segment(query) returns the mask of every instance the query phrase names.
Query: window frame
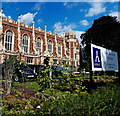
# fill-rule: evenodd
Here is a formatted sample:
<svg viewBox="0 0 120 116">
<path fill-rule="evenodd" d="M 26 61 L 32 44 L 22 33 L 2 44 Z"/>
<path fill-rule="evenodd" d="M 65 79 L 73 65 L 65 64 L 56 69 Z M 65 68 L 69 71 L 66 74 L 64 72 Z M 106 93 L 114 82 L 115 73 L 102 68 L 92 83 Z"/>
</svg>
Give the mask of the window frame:
<svg viewBox="0 0 120 116">
<path fill-rule="evenodd" d="M 58 51 L 57 50 L 58 54 L 58 56 L 59 54 L 61 58 L 62 56 L 62 44 L 59 42 L 57 45 L 58 49 L 57 47 Z M 60 51 L 59 49 L 60 47 Z"/>
<path fill-rule="evenodd" d="M 12 30 L 6 30 L 4 38 L 4 47 L 5 51 L 13 51 L 14 47 L 14 34 Z M 8 33 L 8 34 L 7 35 L 7 33 Z M 10 33 L 10 34 L 9 35 L 9 33 Z M 10 39 L 10 40 L 9 41 L 9 39 Z M 7 47 L 6 48 L 6 46 L 7 46 Z"/>
<path fill-rule="evenodd" d="M 29 53 L 29 36 L 27 34 L 23 34 L 23 36 L 22 36 L 22 46 L 21 47 L 22 47 L 22 51 L 23 53 L 26 53 L 26 54 Z M 27 41 L 25 39 L 27 39 Z M 24 38 L 24 41 L 23 41 Z M 24 37 L 25 37 L 25 38 Z M 27 38 L 26 37 L 27 37 Z M 27 44 L 26 43 L 27 43 Z M 27 50 L 26 49 L 27 49 Z"/>
<path fill-rule="evenodd" d="M 39 54 L 43 51 L 42 46 L 42 39 L 39 37 L 36 39 L 36 53 Z M 37 47 L 38 43 L 40 43 L 40 46 L 38 46 Z M 38 41 L 39 40 L 41 41 Z"/>
<path fill-rule="evenodd" d="M 53 44 L 52 40 L 48 40 L 48 47 L 48 51 L 51 55 L 53 52 Z M 51 49 L 49 49 L 50 48 L 51 46 Z"/>
<path fill-rule="evenodd" d="M 33 64 L 33 59 L 35 58 L 31 57 L 27 57 L 27 63 L 29 64 Z"/>
</svg>

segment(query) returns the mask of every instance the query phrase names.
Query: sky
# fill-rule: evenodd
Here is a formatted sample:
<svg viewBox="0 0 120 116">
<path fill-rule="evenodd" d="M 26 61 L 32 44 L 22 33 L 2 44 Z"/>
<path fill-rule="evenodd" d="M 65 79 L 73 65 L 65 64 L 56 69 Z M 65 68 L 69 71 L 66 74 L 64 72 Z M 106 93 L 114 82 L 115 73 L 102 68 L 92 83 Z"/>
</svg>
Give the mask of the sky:
<svg viewBox="0 0 120 116">
<path fill-rule="evenodd" d="M 54 2 L 54 0 L 51 2 L 47 0 L 45 1 L 45 0 L 37 2 L 37 0 L 31 1 L 33 0 L 26 1 L 24 0 L 25 2 L 14 0 L 16 2 L 10 2 L 13 0 L 4 0 L 2 1 L 3 15 L 5 17 L 11 18 L 16 21 L 17 21 L 18 15 L 20 15 L 21 23 L 25 23 L 29 25 L 33 25 L 32 24 L 33 19 L 35 22 L 35 26 L 36 28 L 40 28 L 44 30 L 44 26 L 46 23 L 47 27 L 47 31 L 52 31 L 50 32 L 54 33 L 55 28 L 57 33 L 62 35 L 66 32 L 72 30 L 76 32 L 77 38 L 79 39 L 79 43 L 81 41 L 80 37 L 81 33 L 85 32 L 85 31 L 91 27 L 95 19 L 97 19 L 103 16 L 109 15 L 112 16 L 117 16 L 118 18 L 118 13 L 120 5 L 120 3 L 117 2 L 117 0 L 111 0 L 106 2 L 102 0 L 98 0 L 98 2 L 92 1 L 83 2 L 78 0 L 77 2 L 73 0 L 69 1 L 71 0 L 62 0 L 64 1 L 60 2 L 56 0 L 58 2 Z"/>
</svg>

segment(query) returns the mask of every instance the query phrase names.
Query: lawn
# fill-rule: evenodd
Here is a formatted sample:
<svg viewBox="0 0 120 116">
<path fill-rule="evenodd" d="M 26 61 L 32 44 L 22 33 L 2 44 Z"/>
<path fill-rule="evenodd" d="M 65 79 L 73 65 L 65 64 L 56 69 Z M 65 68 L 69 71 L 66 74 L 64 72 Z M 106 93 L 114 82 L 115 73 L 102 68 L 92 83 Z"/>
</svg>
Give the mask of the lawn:
<svg viewBox="0 0 120 116">
<path fill-rule="evenodd" d="M 31 81 L 33 82 L 26 82 L 22 83 L 18 82 L 13 82 L 13 86 L 20 86 L 29 88 L 33 90 L 39 90 L 39 86 L 37 82 L 35 81 Z"/>
</svg>

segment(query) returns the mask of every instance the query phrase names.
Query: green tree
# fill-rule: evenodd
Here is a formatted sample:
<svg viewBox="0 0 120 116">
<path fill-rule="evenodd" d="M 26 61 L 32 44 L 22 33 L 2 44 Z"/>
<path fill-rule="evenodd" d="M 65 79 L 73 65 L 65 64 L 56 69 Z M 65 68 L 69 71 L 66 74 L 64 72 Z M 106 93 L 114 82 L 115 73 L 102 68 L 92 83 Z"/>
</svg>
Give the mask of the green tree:
<svg viewBox="0 0 120 116">
<path fill-rule="evenodd" d="M 94 20 L 94 22 L 91 28 L 89 28 L 86 32 L 81 35 L 82 41 L 83 46 L 85 43 L 86 45 L 85 50 L 87 55 L 87 59 L 85 59 L 89 62 L 91 60 L 87 60 L 90 59 L 90 43 L 91 43 L 104 47 L 108 49 L 114 50 L 114 51 L 118 52 L 119 58 L 119 63 L 120 61 L 120 49 L 119 45 L 120 41 L 120 25 L 119 21 L 117 21 L 116 17 L 106 16 L 102 16 L 104 17 L 100 17 L 99 19 Z"/>
</svg>

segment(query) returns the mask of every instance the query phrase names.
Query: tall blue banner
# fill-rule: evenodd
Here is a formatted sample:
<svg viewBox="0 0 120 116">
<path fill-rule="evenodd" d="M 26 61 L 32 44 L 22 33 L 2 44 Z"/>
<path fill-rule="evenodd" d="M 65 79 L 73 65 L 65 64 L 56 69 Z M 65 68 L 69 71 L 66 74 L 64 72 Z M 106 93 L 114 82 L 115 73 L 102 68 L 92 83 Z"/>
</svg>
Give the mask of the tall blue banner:
<svg viewBox="0 0 120 116">
<path fill-rule="evenodd" d="M 94 64 L 94 68 L 102 68 L 101 61 L 101 50 L 97 48 L 94 48 L 93 46 L 93 58 Z"/>
</svg>

